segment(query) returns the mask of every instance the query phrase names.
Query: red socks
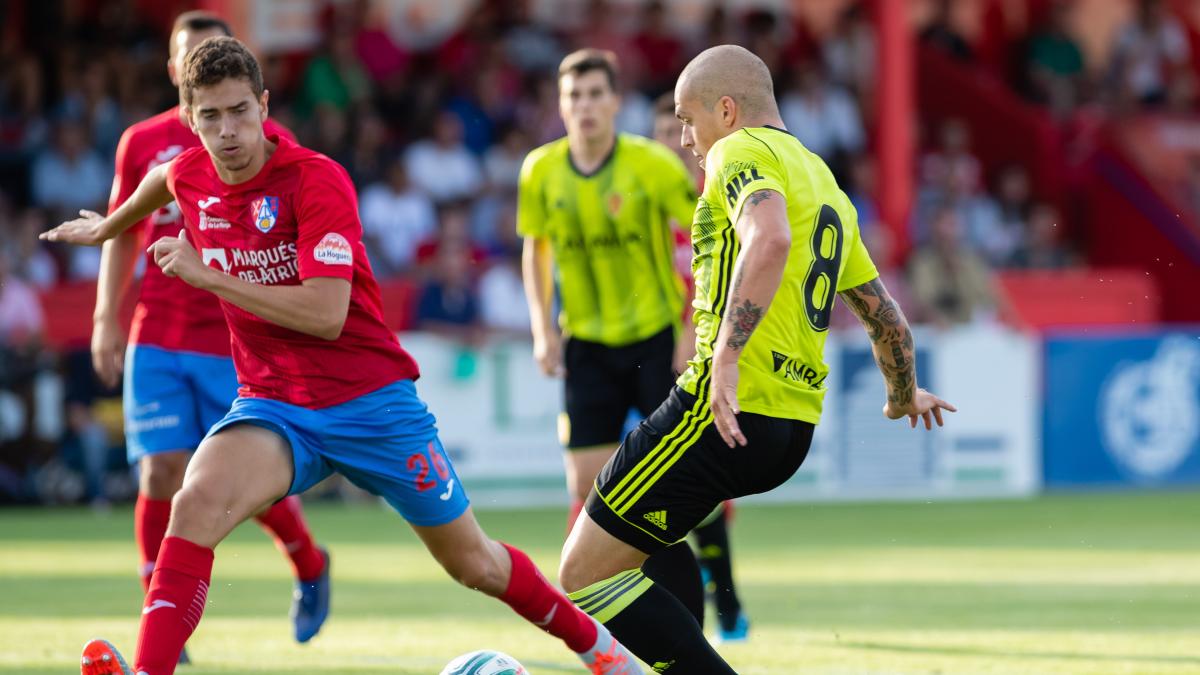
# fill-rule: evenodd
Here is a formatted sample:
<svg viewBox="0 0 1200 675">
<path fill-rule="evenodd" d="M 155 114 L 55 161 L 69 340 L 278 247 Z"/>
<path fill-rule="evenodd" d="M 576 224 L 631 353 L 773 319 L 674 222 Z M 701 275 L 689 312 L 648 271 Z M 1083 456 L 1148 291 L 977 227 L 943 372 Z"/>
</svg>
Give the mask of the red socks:
<svg viewBox="0 0 1200 675">
<path fill-rule="evenodd" d="M 162 547 L 144 604 L 136 654 L 134 671 L 151 675 L 170 675 L 174 673 L 181 650 L 198 623 L 205 608 L 214 555 L 212 550 L 178 537 L 168 537 L 162 540 Z"/>
<path fill-rule="evenodd" d="M 162 542 L 167 530 L 171 509 L 171 500 L 154 500 L 139 494 L 136 502 L 134 526 L 135 538 L 140 556 L 139 572 L 144 590 L 148 592 L 152 574 Z"/>
<path fill-rule="evenodd" d="M 304 518 L 299 497 L 292 495 L 276 503 L 265 512 L 256 517 L 257 522 L 272 535 L 279 549 L 285 553 L 292 561 L 297 579 L 301 581 L 313 581 L 321 575 L 325 567 L 324 556 L 315 544 Z"/>
<path fill-rule="evenodd" d="M 512 563 L 512 570 L 508 586 L 500 599 L 511 607 L 522 617 L 563 641 L 573 652 L 580 653 L 588 651 L 595 645 L 598 636 L 595 624 L 562 593 L 548 582 L 529 558 L 522 551 L 506 544 L 502 544 L 509 552 Z"/>
</svg>

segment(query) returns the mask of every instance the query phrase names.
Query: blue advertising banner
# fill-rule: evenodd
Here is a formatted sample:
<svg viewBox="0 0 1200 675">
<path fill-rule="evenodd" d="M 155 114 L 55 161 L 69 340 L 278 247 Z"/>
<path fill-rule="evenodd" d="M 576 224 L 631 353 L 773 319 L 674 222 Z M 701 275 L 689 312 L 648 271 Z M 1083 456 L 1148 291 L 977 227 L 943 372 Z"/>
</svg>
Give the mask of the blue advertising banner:
<svg viewBox="0 0 1200 675">
<path fill-rule="evenodd" d="M 1045 345 L 1044 450 L 1044 482 L 1047 487 L 1102 485 L 1134 485 L 1149 486 L 1200 483 L 1200 333 L 1173 332 L 1147 335 L 1094 337 L 1082 336 L 1048 338 Z"/>
</svg>

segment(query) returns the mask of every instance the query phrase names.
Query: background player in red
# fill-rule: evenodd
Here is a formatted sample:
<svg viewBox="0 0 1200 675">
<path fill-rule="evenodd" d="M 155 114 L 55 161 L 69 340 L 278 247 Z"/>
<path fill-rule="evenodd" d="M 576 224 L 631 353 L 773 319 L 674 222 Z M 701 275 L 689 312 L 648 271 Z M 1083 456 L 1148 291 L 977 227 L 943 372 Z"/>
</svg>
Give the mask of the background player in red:
<svg viewBox="0 0 1200 675">
<path fill-rule="evenodd" d="M 102 381 L 113 387 L 124 372 L 124 417 L 129 459 L 139 467 L 139 493 L 135 511 L 135 535 L 141 559 L 140 572 L 146 590 L 168 525 L 172 497 L 180 490 L 188 461 L 209 428 L 225 415 L 237 394 L 237 377 L 230 354 L 230 335 L 217 298 L 163 274 L 149 256 L 128 340 L 119 313 L 136 265 L 145 245 L 178 233 L 182 223 L 177 205 L 172 202 L 103 246 L 92 337 L 93 364 Z M 296 640 L 306 642 L 318 632 L 329 611 L 328 553 L 316 546 L 305 522 L 298 497 L 288 497 L 255 517 L 293 563 L 297 584 L 291 613 Z M 119 143 L 109 213 L 127 201 L 144 175 L 187 149 L 201 145 L 177 106 L 126 129 Z M 168 74 L 177 87 L 186 52 L 210 36 L 231 35 L 228 25 L 216 15 L 196 11 L 177 17 L 170 38 Z M 289 133 L 268 119 L 265 126 L 269 133 Z"/>
<path fill-rule="evenodd" d="M 222 36 L 206 40 L 187 54 L 181 88 L 188 119 L 204 144 L 149 172 L 131 198 L 106 219 L 89 213 L 42 236 L 49 240 L 93 245 L 110 238 L 174 197 L 182 212 L 187 230 L 158 240 L 150 249 L 162 272 L 219 296 L 231 330 L 233 354 L 242 387 L 229 415 L 211 429 L 192 460 L 178 495 L 144 608 L 134 669 L 147 675 L 172 674 L 179 649 L 194 630 L 204 610 L 215 547 L 238 523 L 284 495 L 299 493 L 336 471 L 386 500 L 405 517 L 439 563 L 460 583 L 501 599 L 528 620 L 562 639 L 594 673 L 641 673 L 640 667 L 606 630 L 550 585 L 521 551 L 488 538 L 479 527 L 437 436 L 435 421 L 415 392 L 417 366 L 380 319 L 379 289 L 366 258 L 354 189 L 345 170 L 328 158 L 298 146 L 283 135 L 264 136 L 268 97 L 257 61 L 239 41 Z M 112 646 L 98 639 L 84 647 L 83 673 L 132 673 Z"/>
</svg>

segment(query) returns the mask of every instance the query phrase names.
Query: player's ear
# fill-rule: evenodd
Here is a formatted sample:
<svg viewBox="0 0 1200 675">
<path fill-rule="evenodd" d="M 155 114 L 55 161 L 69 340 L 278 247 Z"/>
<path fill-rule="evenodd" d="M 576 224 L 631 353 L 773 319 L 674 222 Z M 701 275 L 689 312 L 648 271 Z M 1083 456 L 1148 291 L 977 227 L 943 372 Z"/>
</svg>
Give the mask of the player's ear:
<svg viewBox="0 0 1200 675">
<path fill-rule="evenodd" d="M 719 110 L 723 124 L 727 127 L 731 127 L 735 124 L 737 115 L 737 105 L 735 100 L 731 97 L 727 95 L 721 97 L 718 102 Z"/>
<path fill-rule="evenodd" d="M 188 126 L 194 133 L 199 134 L 190 105 L 185 102 L 182 95 L 180 97 L 180 110 Z"/>
<path fill-rule="evenodd" d="M 260 107 L 260 115 L 261 121 L 265 122 L 268 116 L 269 108 L 268 104 L 269 98 L 269 90 L 264 89 L 259 101 Z"/>
</svg>

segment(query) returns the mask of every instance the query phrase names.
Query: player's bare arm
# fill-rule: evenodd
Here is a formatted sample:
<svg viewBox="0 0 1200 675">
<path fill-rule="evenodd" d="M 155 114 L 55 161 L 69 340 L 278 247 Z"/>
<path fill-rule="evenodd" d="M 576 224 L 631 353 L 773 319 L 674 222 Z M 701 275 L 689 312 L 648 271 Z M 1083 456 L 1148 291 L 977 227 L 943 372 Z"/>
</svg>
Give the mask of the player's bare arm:
<svg viewBox="0 0 1200 675">
<path fill-rule="evenodd" d="M 89 210 L 80 210 L 80 218 L 68 221 L 40 235 L 41 240 L 88 246 L 97 246 L 125 231 L 175 199 L 167 188 L 167 173 L 170 163 L 165 163 L 148 172 L 130 198 L 110 215 L 106 217 Z"/>
<path fill-rule="evenodd" d="M 766 314 L 782 279 L 791 243 L 791 237 L 786 208 L 786 197 L 772 190 L 759 190 L 748 196 L 735 226 L 740 244 L 740 251 L 735 265 L 733 283 L 716 341 L 713 357 L 712 407 L 715 425 L 723 440 L 731 447 L 748 444 L 739 427 L 735 417 L 740 411 L 737 399 L 738 361 L 743 349 Z"/>
<path fill-rule="evenodd" d="M 120 309 L 123 298 L 128 288 L 141 251 L 138 233 L 125 231 L 103 244 L 97 287 L 97 295 L 91 344 L 91 351 L 93 367 L 102 382 L 111 387 L 118 383 L 123 367 L 127 338 L 120 320 Z"/>
<path fill-rule="evenodd" d="M 871 281 L 840 293 L 843 299 L 860 320 L 868 334 L 876 362 L 884 378 L 887 391 L 887 402 L 884 407 L 884 414 L 892 420 L 908 416 L 912 427 L 916 427 L 918 418 L 923 419 L 926 429 L 931 429 L 934 420 L 939 427 L 943 425 L 942 410 L 956 412 L 955 407 L 917 386 L 916 380 L 914 340 L 906 318 L 901 309 L 888 292 L 881 279 L 877 277 Z"/>
<path fill-rule="evenodd" d="M 523 244 L 522 265 L 524 286 L 531 317 L 531 329 L 534 345 L 534 357 L 543 373 L 552 376 L 562 375 L 562 364 L 561 335 L 553 314 L 552 303 L 553 284 L 552 273 L 553 256 L 549 239 L 528 236 Z"/>
<path fill-rule="evenodd" d="M 162 237 L 149 248 L 156 262 L 166 275 L 176 277 L 197 288 L 211 292 L 225 300 L 261 318 L 286 328 L 327 340 L 335 340 L 340 336 L 348 313 L 351 288 L 350 282 L 344 279 L 320 277 L 305 279 L 300 285 L 282 286 L 268 286 L 252 283 L 205 265 L 186 236 L 186 232 L 181 230 L 179 237 Z"/>
</svg>

